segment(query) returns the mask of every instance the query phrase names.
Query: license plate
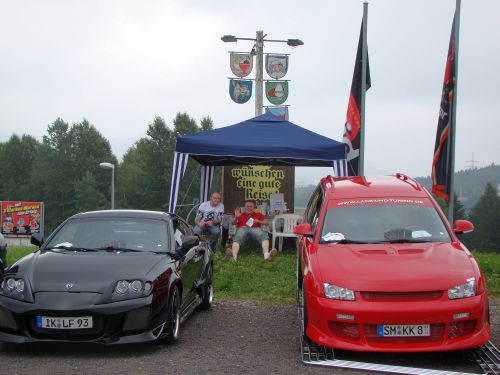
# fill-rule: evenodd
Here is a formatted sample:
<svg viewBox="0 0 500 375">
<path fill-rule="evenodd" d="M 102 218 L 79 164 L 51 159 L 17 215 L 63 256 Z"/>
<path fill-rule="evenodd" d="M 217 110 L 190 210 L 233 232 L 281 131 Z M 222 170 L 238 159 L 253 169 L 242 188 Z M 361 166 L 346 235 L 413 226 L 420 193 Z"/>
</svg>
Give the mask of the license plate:
<svg viewBox="0 0 500 375">
<path fill-rule="evenodd" d="M 93 321 L 92 316 L 78 317 L 57 317 L 37 316 L 37 327 L 47 329 L 86 329 L 93 328 Z"/>
<path fill-rule="evenodd" d="M 407 337 L 430 336 L 430 324 L 414 325 L 383 325 L 379 324 L 377 327 L 377 337 Z"/>
</svg>

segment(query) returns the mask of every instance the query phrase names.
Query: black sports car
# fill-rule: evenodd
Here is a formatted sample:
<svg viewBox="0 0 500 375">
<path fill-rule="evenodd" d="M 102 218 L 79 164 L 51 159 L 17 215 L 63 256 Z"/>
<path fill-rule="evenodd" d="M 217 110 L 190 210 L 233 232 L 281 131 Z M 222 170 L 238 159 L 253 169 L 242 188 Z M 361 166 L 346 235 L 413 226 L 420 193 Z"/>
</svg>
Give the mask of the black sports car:
<svg viewBox="0 0 500 375">
<path fill-rule="evenodd" d="M 178 337 L 180 323 L 192 313 L 196 307 L 210 308 L 213 297 L 213 254 L 208 244 L 200 240 L 186 223 L 176 215 L 153 211 L 112 210 L 82 213 L 72 216 L 60 225 L 45 242 L 37 233 L 32 236 L 32 243 L 41 246 L 39 250 L 22 258 L 5 271 L 1 277 L 0 294 L 0 341 L 18 343 L 41 341 L 70 341 L 114 344 L 155 341 L 173 343 Z"/>
</svg>

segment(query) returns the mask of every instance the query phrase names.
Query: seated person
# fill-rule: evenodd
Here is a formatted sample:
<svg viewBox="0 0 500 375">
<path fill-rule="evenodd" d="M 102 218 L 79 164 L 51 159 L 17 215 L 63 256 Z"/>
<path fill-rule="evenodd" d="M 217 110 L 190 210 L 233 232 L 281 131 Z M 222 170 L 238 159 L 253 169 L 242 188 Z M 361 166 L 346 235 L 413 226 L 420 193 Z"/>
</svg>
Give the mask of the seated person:
<svg viewBox="0 0 500 375">
<path fill-rule="evenodd" d="M 236 231 L 233 240 L 232 247 L 226 250 L 226 255 L 229 257 L 230 261 L 236 261 L 240 246 L 242 244 L 246 241 L 247 237 L 249 236 L 261 244 L 264 257 L 264 260 L 272 261 L 277 254 L 277 250 L 273 249 L 269 253 L 269 245 L 268 234 L 260 228 L 262 224 L 268 224 L 268 222 L 264 215 L 258 212 L 255 212 L 255 203 L 252 199 L 245 201 L 245 212 L 242 214 L 239 208 L 235 208 L 235 217 Z"/>
<path fill-rule="evenodd" d="M 221 202 L 221 195 L 217 192 L 213 192 L 211 195 L 210 200 L 200 204 L 195 221 L 196 225 L 193 229 L 196 234 L 199 235 L 205 234 L 211 236 L 210 241 L 211 250 L 215 251 L 220 230 L 218 225 L 221 223 L 224 212 L 224 206 Z"/>
</svg>

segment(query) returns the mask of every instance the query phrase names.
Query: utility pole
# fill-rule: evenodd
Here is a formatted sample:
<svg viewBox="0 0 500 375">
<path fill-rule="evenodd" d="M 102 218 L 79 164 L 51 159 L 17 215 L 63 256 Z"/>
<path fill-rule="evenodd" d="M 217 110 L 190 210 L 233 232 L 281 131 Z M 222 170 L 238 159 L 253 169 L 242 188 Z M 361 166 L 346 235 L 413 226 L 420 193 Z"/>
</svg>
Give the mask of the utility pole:
<svg viewBox="0 0 500 375">
<path fill-rule="evenodd" d="M 291 47 L 295 47 L 305 44 L 299 39 L 276 40 L 268 39 L 264 39 L 266 36 L 263 31 L 256 31 L 256 38 L 242 38 L 231 35 L 225 35 L 220 39 L 225 42 L 236 42 L 239 40 L 245 40 L 254 41 L 254 47 L 251 53 L 256 56 L 255 92 L 255 117 L 263 114 L 263 81 L 264 58 L 263 59 L 264 42 L 272 42 L 285 43 Z"/>
<path fill-rule="evenodd" d="M 256 54 L 256 65 L 255 88 L 255 116 L 262 115 L 263 111 L 263 44 L 264 36 L 263 31 L 256 31 L 256 42 L 255 46 Z"/>
</svg>

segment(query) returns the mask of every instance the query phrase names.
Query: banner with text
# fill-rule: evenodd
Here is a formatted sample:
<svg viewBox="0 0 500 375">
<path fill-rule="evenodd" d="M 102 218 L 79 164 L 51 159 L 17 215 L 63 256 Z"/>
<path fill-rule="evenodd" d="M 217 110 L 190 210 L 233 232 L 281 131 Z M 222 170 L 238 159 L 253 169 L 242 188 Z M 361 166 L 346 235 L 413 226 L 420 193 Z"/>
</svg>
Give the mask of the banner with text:
<svg viewBox="0 0 500 375">
<path fill-rule="evenodd" d="M 268 216 L 270 210 L 269 201 L 271 194 L 282 193 L 287 206 L 288 211 L 293 212 L 294 206 L 294 183 L 295 171 L 294 167 L 283 167 L 252 165 L 238 166 L 224 167 L 223 178 L 223 202 L 225 206 L 226 212 L 232 213 L 236 207 L 244 207 L 244 200 L 255 200 L 260 211 Z"/>
<path fill-rule="evenodd" d="M 0 201 L 1 213 L 1 233 L 7 235 L 29 235 L 33 233 L 40 233 L 43 226 L 43 202 L 30 202 L 8 201 Z"/>
</svg>

